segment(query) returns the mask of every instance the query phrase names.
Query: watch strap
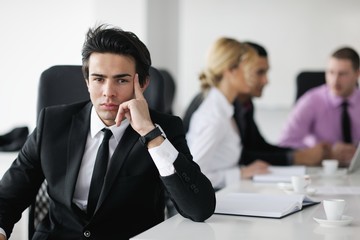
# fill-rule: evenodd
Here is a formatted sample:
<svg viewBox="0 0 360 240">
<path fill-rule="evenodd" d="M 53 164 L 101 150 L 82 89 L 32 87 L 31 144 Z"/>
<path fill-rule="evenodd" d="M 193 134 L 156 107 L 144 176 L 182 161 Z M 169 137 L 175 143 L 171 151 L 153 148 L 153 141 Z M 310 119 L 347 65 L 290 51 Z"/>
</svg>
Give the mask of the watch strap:
<svg viewBox="0 0 360 240">
<path fill-rule="evenodd" d="M 160 127 L 155 127 L 155 128 L 145 135 L 140 137 L 141 138 L 139 138 L 142 144 L 147 147 L 147 146 L 149 142 L 157 137 L 162 135 L 162 131 L 158 128 Z"/>
</svg>

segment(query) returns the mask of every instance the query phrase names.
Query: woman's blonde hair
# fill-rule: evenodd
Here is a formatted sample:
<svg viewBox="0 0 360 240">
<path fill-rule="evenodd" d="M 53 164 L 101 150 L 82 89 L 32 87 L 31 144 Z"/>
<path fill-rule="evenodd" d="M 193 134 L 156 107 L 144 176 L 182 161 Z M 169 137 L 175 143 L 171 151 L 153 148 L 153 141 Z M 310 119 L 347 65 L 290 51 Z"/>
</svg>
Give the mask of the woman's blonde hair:
<svg viewBox="0 0 360 240">
<path fill-rule="evenodd" d="M 208 55 L 206 68 L 200 73 L 199 77 L 201 84 L 202 90 L 206 90 L 213 86 L 217 87 L 223 76 L 224 71 L 238 67 L 241 62 L 245 62 L 244 67 L 245 79 L 248 84 L 250 84 L 251 75 L 251 69 L 254 65 L 255 60 L 257 56 L 255 50 L 248 45 L 231 38 L 223 37 L 217 40 L 210 49 Z"/>
</svg>

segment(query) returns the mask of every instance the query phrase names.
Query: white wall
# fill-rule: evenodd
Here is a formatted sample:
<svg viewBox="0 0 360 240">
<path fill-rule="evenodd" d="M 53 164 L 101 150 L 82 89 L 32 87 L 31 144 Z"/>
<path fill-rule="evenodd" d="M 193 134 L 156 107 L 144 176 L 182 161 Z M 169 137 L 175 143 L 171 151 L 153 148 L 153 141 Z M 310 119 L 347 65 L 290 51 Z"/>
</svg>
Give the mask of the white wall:
<svg viewBox="0 0 360 240">
<path fill-rule="evenodd" d="M 192 97 L 199 89 L 198 74 L 204 66 L 207 49 L 217 38 L 223 35 L 237 38 L 241 40 L 250 40 L 258 42 L 266 47 L 270 55 L 271 66 L 270 77 L 270 83 L 266 89 L 262 98 L 256 101 L 257 106 L 269 108 L 290 107 L 294 101 L 295 88 L 294 83 L 296 75 L 303 69 L 320 69 L 324 68 L 327 58 L 332 51 L 341 45 L 346 44 L 351 46 L 360 52 L 360 33 L 359 29 L 360 17 L 360 0 L 346 0 L 342 1 L 334 0 L 304 0 L 300 1 L 292 0 L 257 0 L 253 1 L 243 0 L 181 0 L 180 52 L 179 79 L 181 83 L 176 104 L 177 112 L 182 112 Z"/>
<path fill-rule="evenodd" d="M 52 65 L 63 64 L 81 64 L 81 49 L 86 31 L 97 23 L 108 23 L 120 26 L 124 29 L 136 32 L 139 37 L 146 40 L 146 0 L 63 0 L 59 1 L 37 0 L 30 1 L 24 0 L 1 0 L 0 5 L 0 70 L 2 74 L 0 82 L 0 107 L 1 111 L 0 134 L 4 133 L 16 126 L 27 125 L 31 130 L 35 127 L 36 115 L 36 103 L 38 82 L 41 72 Z"/>
<path fill-rule="evenodd" d="M 294 83 L 296 74 L 303 69 L 319 69 L 323 68 L 330 53 L 340 45 L 348 44 L 360 52 L 360 33 L 358 25 L 360 21 L 360 0 L 304 0 L 300 1 L 292 0 L 138 0 L 64 0 L 60 1 L 36 0 L 1 0 L 0 5 L 0 25 L 1 29 L 0 48 L 0 67 L 2 74 L 0 82 L 0 105 L 1 111 L 0 134 L 16 126 L 27 125 L 32 129 L 35 125 L 36 100 L 38 79 L 43 70 L 55 64 L 81 64 L 81 48 L 87 29 L 99 22 L 110 23 L 134 32 L 147 44 L 151 52 L 154 66 L 167 68 L 172 72 L 177 82 L 177 90 L 175 102 L 175 113 L 182 116 L 190 100 L 199 89 L 197 77 L 204 65 L 207 49 L 219 36 L 226 35 L 240 39 L 257 41 L 266 47 L 270 55 L 271 66 L 270 77 L 271 82 L 264 92 L 264 97 L 256 102 L 260 109 L 289 108 L 293 102 L 295 90 Z"/>
</svg>

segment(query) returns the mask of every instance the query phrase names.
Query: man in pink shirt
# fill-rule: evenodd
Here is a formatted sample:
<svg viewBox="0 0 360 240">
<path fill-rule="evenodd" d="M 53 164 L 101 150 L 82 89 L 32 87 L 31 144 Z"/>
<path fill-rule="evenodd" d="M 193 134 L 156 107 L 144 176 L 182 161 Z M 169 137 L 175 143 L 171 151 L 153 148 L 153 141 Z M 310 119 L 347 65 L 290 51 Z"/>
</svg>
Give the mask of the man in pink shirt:
<svg viewBox="0 0 360 240">
<path fill-rule="evenodd" d="M 347 47 L 339 49 L 332 54 L 329 60 L 326 71 L 326 84 L 310 90 L 299 99 L 290 114 L 282 132 L 279 145 L 298 149 L 311 147 L 318 143 L 324 143 L 329 144 L 329 149 L 328 158 L 334 158 L 339 160 L 341 166 L 348 166 L 351 159 L 360 140 L 360 91 L 357 86 L 360 74 L 359 65 L 359 56 L 356 51 Z M 346 105 L 350 121 L 350 129 L 344 138 L 342 124 L 342 119 L 343 105 Z"/>
</svg>

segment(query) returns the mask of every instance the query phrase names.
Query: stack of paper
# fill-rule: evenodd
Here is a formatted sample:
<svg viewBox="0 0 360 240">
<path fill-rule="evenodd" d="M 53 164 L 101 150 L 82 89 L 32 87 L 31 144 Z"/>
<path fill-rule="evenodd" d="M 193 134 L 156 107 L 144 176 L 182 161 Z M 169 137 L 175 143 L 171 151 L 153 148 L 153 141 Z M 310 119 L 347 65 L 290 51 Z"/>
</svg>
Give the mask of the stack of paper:
<svg viewBox="0 0 360 240">
<path fill-rule="evenodd" d="M 304 166 L 270 166 L 269 169 L 270 173 L 264 174 L 254 175 L 253 177 L 253 181 L 256 182 L 291 182 L 291 176 L 297 175 L 301 176 L 306 174 L 306 167 Z"/>
</svg>

